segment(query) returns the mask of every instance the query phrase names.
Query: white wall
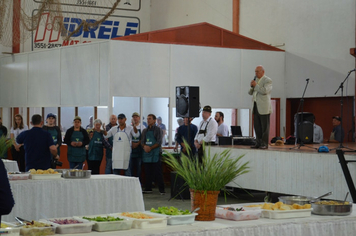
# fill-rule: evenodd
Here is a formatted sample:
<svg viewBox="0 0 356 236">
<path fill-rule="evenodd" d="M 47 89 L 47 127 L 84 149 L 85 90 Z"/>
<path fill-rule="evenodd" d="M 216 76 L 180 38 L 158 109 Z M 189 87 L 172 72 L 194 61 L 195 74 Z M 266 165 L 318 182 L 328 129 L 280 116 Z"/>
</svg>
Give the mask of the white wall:
<svg viewBox="0 0 356 236">
<path fill-rule="evenodd" d="M 197 0 L 151 0 L 151 31 L 156 30 L 180 26 L 197 23 L 206 22 L 228 30 L 232 30 L 232 0 L 225 0 L 221 1 L 213 0 L 203 0 L 205 1 Z"/>
<path fill-rule="evenodd" d="M 355 47 L 355 1 L 351 0 L 338 1 L 326 0 L 301 1 L 287 0 L 282 1 L 276 0 L 267 1 L 261 0 L 249 1 L 247 0 L 241 0 L 240 29 L 240 34 L 272 45 L 285 43 L 286 57 L 286 88 L 285 92 L 287 97 L 301 97 L 305 86 L 305 79 L 310 78 L 311 82 L 305 96 L 308 97 L 315 97 L 334 96 L 334 93 L 349 71 L 355 67 L 355 58 L 349 54 L 349 48 Z M 347 92 L 348 95 L 355 95 L 355 78 L 353 73 L 350 77 Z"/>
</svg>

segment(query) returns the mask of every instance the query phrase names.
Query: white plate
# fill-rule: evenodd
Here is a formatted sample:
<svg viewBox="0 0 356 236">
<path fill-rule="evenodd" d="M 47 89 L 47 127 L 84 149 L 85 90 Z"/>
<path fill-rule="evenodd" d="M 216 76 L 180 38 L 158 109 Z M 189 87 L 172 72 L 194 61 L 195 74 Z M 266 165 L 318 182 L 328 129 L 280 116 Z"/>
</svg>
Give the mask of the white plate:
<svg viewBox="0 0 356 236">
<path fill-rule="evenodd" d="M 9 227 L 5 228 L 0 228 L 0 235 L 3 236 L 1 235 L 8 236 L 19 236 L 20 234 L 20 228 L 14 228 L 17 226 L 14 224 L 2 221 L 1 222 L 1 223 L 5 224 Z"/>
</svg>

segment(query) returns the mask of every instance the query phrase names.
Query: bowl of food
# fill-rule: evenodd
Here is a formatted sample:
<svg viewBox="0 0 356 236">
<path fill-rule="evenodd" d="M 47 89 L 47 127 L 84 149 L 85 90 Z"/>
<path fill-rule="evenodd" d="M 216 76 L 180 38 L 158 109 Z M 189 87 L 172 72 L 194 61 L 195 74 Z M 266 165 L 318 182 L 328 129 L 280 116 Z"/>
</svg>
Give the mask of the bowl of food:
<svg viewBox="0 0 356 236">
<path fill-rule="evenodd" d="M 349 202 L 339 201 L 316 201 L 318 202 L 313 202 L 311 203 L 312 207 L 312 212 L 313 214 L 322 215 L 344 216 L 349 215 L 352 213 L 352 208 L 353 204 Z"/>
<path fill-rule="evenodd" d="M 91 176 L 91 170 L 72 169 L 71 169 L 63 172 L 63 178 L 70 178 L 74 179 L 78 178 L 81 179 L 86 178 L 90 178 Z"/>
<path fill-rule="evenodd" d="M 296 204 L 303 205 L 308 204 L 312 203 L 310 202 L 315 198 L 303 196 L 280 196 L 279 199 L 279 201 L 285 204 L 291 205 Z"/>
</svg>

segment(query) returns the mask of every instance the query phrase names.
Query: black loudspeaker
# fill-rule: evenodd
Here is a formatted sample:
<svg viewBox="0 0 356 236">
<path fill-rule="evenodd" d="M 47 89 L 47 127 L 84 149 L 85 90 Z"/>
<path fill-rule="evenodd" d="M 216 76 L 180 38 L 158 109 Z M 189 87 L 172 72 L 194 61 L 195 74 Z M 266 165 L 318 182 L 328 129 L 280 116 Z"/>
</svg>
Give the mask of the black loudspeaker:
<svg viewBox="0 0 356 236">
<path fill-rule="evenodd" d="M 303 114 L 300 112 L 295 114 L 294 118 L 294 122 L 295 130 L 296 130 L 295 135 L 297 137 L 297 141 L 299 144 L 301 140 L 304 143 L 313 143 L 314 125 L 314 121 L 315 117 L 313 113 L 307 112 L 303 112 Z M 302 131 L 303 128 L 303 133 Z"/>
<path fill-rule="evenodd" d="M 298 128 L 298 141 L 303 141 L 303 143 L 313 143 L 313 139 L 314 127 L 313 123 L 309 121 L 304 121 L 301 123 L 299 123 Z"/>
<path fill-rule="evenodd" d="M 199 87 L 185 86 L 179 86 L 181 87 L 176 87 L 176 117 L 199 117 L 199 112 L 200 108 L 199 104 Z"/>
<path fill-rule="evenodd" d="M 176 172 L 172 172 L 170 173 L 171 181 L 171 198 L 180 199 L 190 199 L 190 195 L 189 186 L 185 185 L 185 181 L 179 176 L 178 176 Z"/>
</svg>

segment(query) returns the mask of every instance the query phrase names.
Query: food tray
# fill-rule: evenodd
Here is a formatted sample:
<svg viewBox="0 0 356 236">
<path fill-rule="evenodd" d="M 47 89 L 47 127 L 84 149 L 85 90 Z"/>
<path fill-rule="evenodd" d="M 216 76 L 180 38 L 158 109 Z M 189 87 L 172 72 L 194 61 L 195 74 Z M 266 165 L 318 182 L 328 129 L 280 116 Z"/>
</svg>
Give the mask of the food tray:
<svg viewBox="0 0 356 236">
<path fill-rule="evenodd" d="M 123 218 L 125 220 L 121 221 L 112 221 L 104 222 L 90 221 L 94 224 L 92 229 L 99 232 L 114 231 L 124 230 L 128 230 L 131 229 L 134 219 L 132 218 L 127 218 L 122 216 L 119 218 Z M 102 217 L 106 217 L 108 215 L 93 215 L 89 216 L 84 216 L 92 218 L 100 216 Z M 79 217 L 76 216 L 73 218 L 82 219 L 83 216 Z"/>
<path fill-rule="evenodd" d="M 187 224 L 191 224 L 195 222 L 195 216 L 199 214 L 195 213 L 194 213 L 187 215 L 167 215 L 158 213 L 148 212 L 150 211 L 144 213 L 154 214 L 158 216 L 163 217 L 161 216 L 167 217 L 167 224 L 170 225 L 176 225 Z"/>
<path fill-rule="evenodd" d="M 260 218 L 262 210 L 260 209 L 252 209 L 244 208 L 244 211 L 232 211 L 223 209 L 223 208 L 218 207 L 216 208 L 215 217 L 224 219 L 237 221 L 252 220 L 256 220 Z"/>
<path fill-rule="evenodd" d="M 40 180 L 55 179 L 61 179 L 61 175 L 63 174 L 59 173 L 57 174 L 31 174 L 30 177 L 31 179 L 36 180 Z"/>
<path fill-rule="evenodd" d="M 296 218 L 307 217 L 311 216 L 311 213 L 312 209 L 306 209 L 288 210 L 270 210 L 262 209 L 262 212 L 261 217 L 273 219 L 279 219 Z"/>
<path fill-rule="evenodd" d="M 8 175 L 8 179 L 11 180 L 28 180 L 30 175 L 30 173 L 20 172 L 19 172 L 15 174 L 10 174 L 13 172 L 9 172 Z"/>
<path fill-rule="evenodd" d="M 312 208 L 313 208 L 312 212 L 313 214 L 322 215 L 342 216 L 350 215 L 352 212 L 352 206 L 353 204 L 351 203 L 343 205 L 329 205 L 312 203 Z"/>
<path fill-rule="evenodd" d="M 67 170 L 63 171 L 63 178 L 77 179 L 81 179 L 90 178 L 91 176 L 91 170 L 75 170 L 71 169 L 73 170 Z"/>
<path fill-rule="evenodd" d="M 56 233 L 59 234 L 66 234 L 85 233 L 90 233 L 92 230 L 93 222 L 83 219 L 78 219 L 69 217 L 65 217 L 63 218 L 54 218 L 46 220 L 41 219 L 40 221 L 48 224 L 52 224 L 52 225 L 56 226 Z M 65 224 L 58 224 L 51 221 L 56 219 L 59 220 L 63 220 L 68 219 L 68 220 L 72 219 L 77 220 L 82 222 L 83 223 Z"/>
<path fill-rule="evenodd" d="M 1 223 L 3 223 L 9 226 L 10 227 L 4 228 L 0 228 L 0 235 L 3 236 L 19 236 L 20 234 L 20 228 L 12 228 L 16 226 L 16 225 L 6 222 L 2 221 Z"/>
<path fill-rule="evenodd" d="M 139 219 L 128 217 L 127 218 L 133 219 L 133 221 L 132 228 L 139 229 L 145 229 L 162 228 L 167 226 L 167 217 L 162 215 L 160 215 L 158 216 L 157 214 L 142 212 L 128 212 L 131 213 L 142 213 L 153 217 L 153 219 Z M 111 214 L 109 215 L 121 217 L 127 217 L 122 215 L 121 213 L 114 213 L 116 214 Z"/>
<path fill-rule="evenodd" d="M 24 228 L 20 228 L 20 233 L 22 236 L 26 236 L 49 235 L 54 235 L 55 233 L 56 226 L 53 225 L 52 227 L 38 227 Z"/>
</svg>

